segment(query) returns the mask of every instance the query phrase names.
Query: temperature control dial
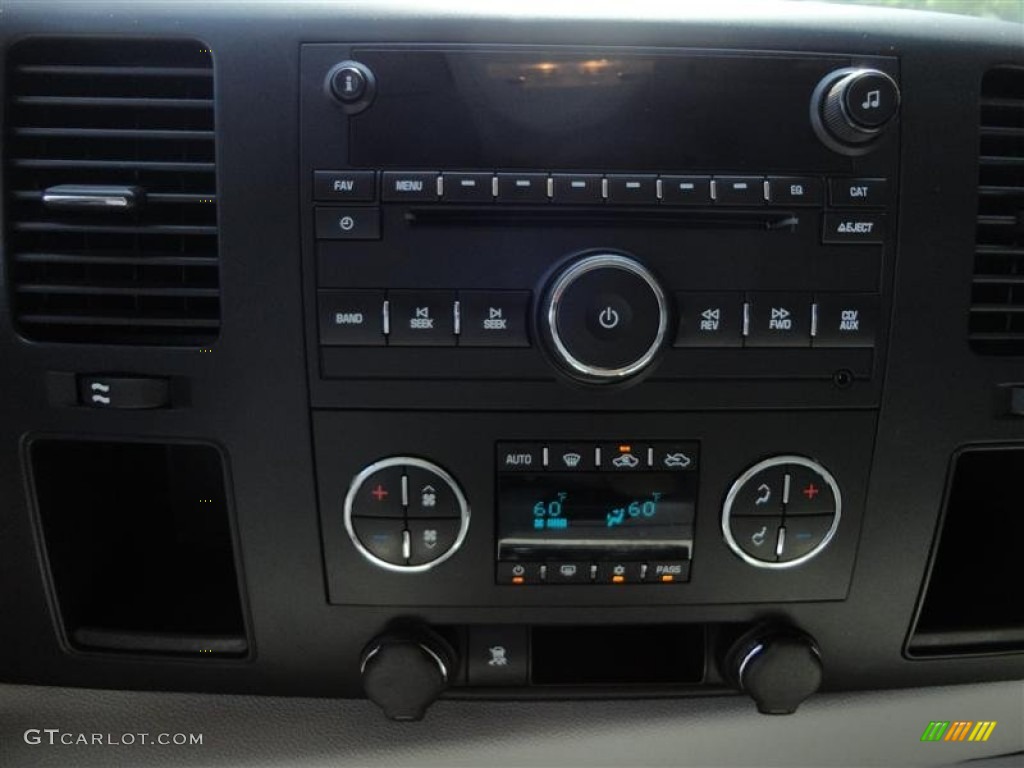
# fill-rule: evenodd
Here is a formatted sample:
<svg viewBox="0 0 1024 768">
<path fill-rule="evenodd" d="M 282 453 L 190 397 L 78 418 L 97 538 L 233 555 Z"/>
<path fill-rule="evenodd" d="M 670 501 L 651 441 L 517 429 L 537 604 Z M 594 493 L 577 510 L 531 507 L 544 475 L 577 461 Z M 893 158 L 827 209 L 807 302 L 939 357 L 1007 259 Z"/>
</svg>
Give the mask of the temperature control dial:
<svg viewBox="0 0 1024 768">
<path fill-rule="evenodd" d="M 668 326 L 668 312 L 664 292 L 655 277 L 639 262 L 625 255 L 603 253 L 588 256 L 575 262 L 556 278 L 545 298 L 541 320 L 556 360 L 572 376 L 581 380 L 596 383 L 620 381 L 644 370 L 653 360 L 663 344 Z"/>
<path fill-rule="evenodd" d="M 770 569 L 782 569 L 794 567 L 810 560 L 826 548 L 837 531 L 841 515 L 841 494 L 835 479 L 821 464 L 805 457 L 788 455 L 770 458 L 751 467 L 736 480 L 727 495 L 723 510 L 722 531 L 727 544 L 743 560 L 753 566 Z"/>
<path fill-rule="evenodd" d="M 812 98 L 812 123 L 821 140 L 837 152 L 853 155 L 868 152 L 897 114 L 900 101 L 900 90 L 891 76 L 878 70 L 863 68 L 851 68 L 833 72 L 820 82 Z"/>
<path fill-rule="evenodd" d="M 423 572 L 449 559 L 460 547 L 468 531 L 470 510 L 464 494 L 453 477 L 437 465 L 418 458 L 397 456 L 384 459 L 368 466 L 353 479 L 344 503 L 344 525 L 355 547 L 370 562 L 387 570 L 402 572 Z"/>
</svg>

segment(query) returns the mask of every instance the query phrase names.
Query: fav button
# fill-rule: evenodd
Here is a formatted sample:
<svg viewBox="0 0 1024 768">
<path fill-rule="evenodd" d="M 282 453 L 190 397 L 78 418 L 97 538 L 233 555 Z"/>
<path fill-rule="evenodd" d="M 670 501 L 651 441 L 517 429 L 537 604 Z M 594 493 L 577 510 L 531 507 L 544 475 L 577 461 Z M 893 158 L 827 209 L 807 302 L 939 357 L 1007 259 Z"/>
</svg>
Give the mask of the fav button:
<svg viewBox="0 0 1024 768">
<path fill-rule="evenodd" d="M 782 517 L 731 517 L 729 523 L 732 536 L 739 548 L 748 555 L 758 560 L 766 562 L 774 562 L 777 556 L 776 551 L 779 529 L 782 524 Z"/>
<path fill-rule="evenodd" d="M 315 211 L 315 231 L 317 239 L 355 240 L 379 239 L 381 235 L 380 211 L 376 208 L 370 207 L 343 208 L 339 207 L 317 207 Z"/>
<path fill-rule="evenodd" d="M 388 292 L 390 327 L 390 344 L 397 346 L 455 346 L 454 324 L 454 310 L 455 294 L 451 291 L 419 291 L 397 290 Z"/>
<path fill-rule="evenodd" d="M 325 201 L 345 201 L 368 202 L 376 199 L 376 180 L 374 171 L 314 171 L 314 196 L 316 200 Z"/>
</svg>

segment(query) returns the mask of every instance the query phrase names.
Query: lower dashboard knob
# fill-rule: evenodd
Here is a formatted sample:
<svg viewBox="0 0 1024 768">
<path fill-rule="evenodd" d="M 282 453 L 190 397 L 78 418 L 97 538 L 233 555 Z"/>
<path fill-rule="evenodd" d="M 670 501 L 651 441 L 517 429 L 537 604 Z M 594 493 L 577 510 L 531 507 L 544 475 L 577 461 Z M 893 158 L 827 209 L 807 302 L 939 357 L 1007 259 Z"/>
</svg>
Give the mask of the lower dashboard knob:
<svg viewBox="0 0 1024 768">
<path fill-rule="evenodd" d="M 570 375 L 582 381 L 601 383 L 620 381 L 641 372 L 651 364 L 664 343 L 669 323 L 668 308 L 663 289 L 649 270 L 633 258 L 621 254 L 602 253 L 587 256 L 573 263 L 556 278 L 547 293 L 542 308 L 541 324 L 557 363 Z"/>
<path fill-rule="evenodd" d="M 410 721 L 421 720 L 427 709 L 449 685 L 455 662 L 455 653 L 442 638 L 424 627 L 390 632 L 375 639 L 363 652 L 360 669 L 364 690 L 368 698 L 382 708 L 387 717 L 393 720 Z"/>
<path fill-rule="evenodd" d="M 737 640 L 728 651 L 724 660 L 724 674 L 733 684 L 751 697 L 762 714 L 792 714 L 804 700 L 819 689 L 822 678 L 822 666 L 819 649 L 811 636 L 790 627 L 763 626 L 751 630 Z"/>
</svg>

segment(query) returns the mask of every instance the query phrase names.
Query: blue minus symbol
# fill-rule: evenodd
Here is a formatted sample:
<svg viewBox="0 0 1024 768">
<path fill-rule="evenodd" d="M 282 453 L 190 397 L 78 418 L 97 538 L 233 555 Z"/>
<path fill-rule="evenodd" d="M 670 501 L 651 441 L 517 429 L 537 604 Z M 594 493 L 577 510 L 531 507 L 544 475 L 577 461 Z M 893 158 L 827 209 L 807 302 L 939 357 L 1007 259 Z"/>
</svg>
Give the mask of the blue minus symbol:
<svg viewBox="0 0 1024 768">
<path fill-rule="evenodd" d="M 811 534 L 808 532 L 800 532 L 796 534 L 795 533 L 795 538 L 798 539 L 807 539 L 811 538 Z"/>
</svg>

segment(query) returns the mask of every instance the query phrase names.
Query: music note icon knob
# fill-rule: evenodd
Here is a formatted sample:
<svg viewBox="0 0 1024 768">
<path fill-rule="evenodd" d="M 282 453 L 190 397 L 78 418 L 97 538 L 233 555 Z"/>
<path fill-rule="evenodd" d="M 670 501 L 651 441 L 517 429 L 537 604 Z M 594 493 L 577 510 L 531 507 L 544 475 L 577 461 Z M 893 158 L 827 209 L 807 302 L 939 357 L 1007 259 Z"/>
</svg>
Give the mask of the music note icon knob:
<svg viewBox="0 0 1024 768">
<path fill-rule="evenodd" d="M 891 76 L 878 70 L 863 68 L 848 68 L 836 71 L 825 77 L 818 86 L 812 98 L 812 124 L 822 141 L 837 152 L 854 155 L 870 151 L 882 136 L 885 129 L 897 114 L 900 100 L 899 88 Z"/>
</svg>

